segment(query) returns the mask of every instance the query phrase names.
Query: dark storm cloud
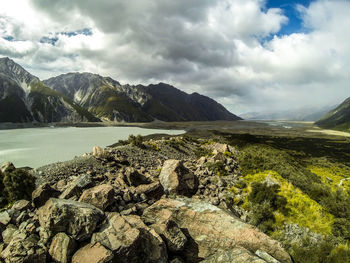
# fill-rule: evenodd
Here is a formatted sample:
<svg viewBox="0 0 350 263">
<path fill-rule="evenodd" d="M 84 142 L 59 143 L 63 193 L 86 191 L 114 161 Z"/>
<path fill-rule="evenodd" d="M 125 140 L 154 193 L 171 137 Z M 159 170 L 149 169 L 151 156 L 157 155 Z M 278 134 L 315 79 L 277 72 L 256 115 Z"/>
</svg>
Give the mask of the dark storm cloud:
<svg viewBox="0 0 350 263">
<path fill-rule="evenodd" d="M 217 99 L 230 109 L 238 113 L 244 111 L 259 110 L 267 107 L 277 109 L 282 106 L 294 107 L 301 105 L 326 102 L 329 91 L 329 86 L 333 87 L 334 101 L 344 97 L 349 76 L 344 68 L 349 68 L 350 49 L 348 45 L 348 34 L 343 34 L 349 26 L 347 15 L 350 10 L 350 4 L 340 0 L 334 1 L 317 1 L 308 8 L 298 6 L 298 9 L 310 32 L 272 37 L 288 20 L 279 9 L 266 9 L 263 0 L 109 0 L 30 0 L 25 14 L 19 14 L 13 3 L 20 0 L 5 0 L 14 11 L 15 18 L 0 15 L 0 53 L 22 58 L 24 64 L 33 65 L 34 72 L 43 78 L 71 71 L 91 71 L 104 75 L 108 75 L 125 83 L 135 83 L 168 82 L 186 91 L 195 91 Z M 16 43 L 2 37 L 12 36 L 23 41 Z M 311 92 L 318 93 L 319 96 L 310 97 Z M 322 19 L 325 15 L 329 16 L 325 23 Z"/>
</svg>

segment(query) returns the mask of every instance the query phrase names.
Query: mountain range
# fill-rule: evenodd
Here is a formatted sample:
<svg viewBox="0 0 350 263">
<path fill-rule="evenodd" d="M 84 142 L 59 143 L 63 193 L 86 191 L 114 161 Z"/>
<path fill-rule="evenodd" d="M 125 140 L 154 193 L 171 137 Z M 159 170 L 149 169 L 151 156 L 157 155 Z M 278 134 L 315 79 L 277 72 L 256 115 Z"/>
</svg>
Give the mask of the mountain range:
<svg viewBox="0 0 350 263">
<path fill-rule="evenodd" d="M 316 122 L 316 126 L 317 125 L 323 128 L 342 130 L 346 131 L 350 131 L 350 97 L 345 100 L 345 101 L 322 117 L 319 121 Z"/>
<path fill-rule="evenodd" d="M 238 116 L 231 113 L 215 100 L 197 93 L 188 94 L 170 85 L 163 83 L 145 86 L 141 85 L 123 85 L 109 77 L 103 77 L 99 75 L 90 73 L 69 73 L 41 81 L 12 60 L 8 58 L 0 58 L 0 122 L 85 122 L 89 121 L 148 122 L 156 120 L 167 121 L 204 121 L 227 120 L 241 120 Z"/>
<path fill-rule="evenodd" d="M 283 110 L 273 111 L 269 111 L 251 112 L 240 114 L 241 117 L 247 120 L 273 120 L 296 121 L 317 121 L 332 109 L 335 107 L 333 106 L 326 106 L 322 107 L 302 107 L 298 109 Z"/>
</svg>

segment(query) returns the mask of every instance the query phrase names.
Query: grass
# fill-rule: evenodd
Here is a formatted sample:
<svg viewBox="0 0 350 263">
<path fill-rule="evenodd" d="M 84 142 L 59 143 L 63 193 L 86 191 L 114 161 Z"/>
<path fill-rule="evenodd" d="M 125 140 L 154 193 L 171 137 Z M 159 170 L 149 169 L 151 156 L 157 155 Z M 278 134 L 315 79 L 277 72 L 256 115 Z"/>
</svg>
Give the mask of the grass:
<svg viewBox="0 0 350 263">
<path fill-rule="evenodd" d="M 327 235 L 331 234 L 333 221 L 334 221 L 334 216 L 329 213 L 319 204 L 292 184 L 283 178 L 277 173 L 273 171 L 265 171 L 254 174 L 249 174 L 244 177 L 244 179 L 248 185 L 244 190 L 244 192 L 249 193 L 251 192 L 251 184 L 254 182 L 264 182 L 267 176 L 280 185 L 280 190 L 279 195 L 285 197 L 287 201 L 286 208 L 289 210 L 288 215 L 285 215 L 279 211 L 274 211 L 276 221 L 274 227 L 276 232 L 282 229 L 284 224 L 297 224 L 301 227 L 307 227 L 313 232 Z M 246 197 L 245 202 L 246 207 L 248 201 Z"/>
</svg>

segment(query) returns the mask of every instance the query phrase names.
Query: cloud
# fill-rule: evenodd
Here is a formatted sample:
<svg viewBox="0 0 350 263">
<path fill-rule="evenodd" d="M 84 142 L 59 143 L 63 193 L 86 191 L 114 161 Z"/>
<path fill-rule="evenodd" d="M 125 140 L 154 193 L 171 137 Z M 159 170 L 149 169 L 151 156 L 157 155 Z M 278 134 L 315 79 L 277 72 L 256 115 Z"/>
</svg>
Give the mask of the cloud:
<svg viewBox="0 0 350 263">
<path fill-rule="evenodd" d="M 263 0 L 128 0 L 102 0 L 98 1 L 86 0 L 5 0 L 0 11 L 0 55 L 12 57 L 39 77 L 44 78 L 71 71 L 90 71 L 110 76 L 124 83 L 138 83 L 167 82 L 189 92 L 195 91 L 216 98 L 235 113 L 264 110 L 277 110 L 322 104 L 326 105 L 338 102 L 349 96 L 348 92 L 350 55 L 349 36 L 346 32 L 350 26 L 350 2 L 343 0 L 318 0 L 306 7 L 298 5 L 297 9 L 304 23 L 303 33 L 279 36 L 275 35 L 289 22 L 281 9 L 267 9 Z M 25 6 L 19 10 L 19 5 Z"/>
</svg>

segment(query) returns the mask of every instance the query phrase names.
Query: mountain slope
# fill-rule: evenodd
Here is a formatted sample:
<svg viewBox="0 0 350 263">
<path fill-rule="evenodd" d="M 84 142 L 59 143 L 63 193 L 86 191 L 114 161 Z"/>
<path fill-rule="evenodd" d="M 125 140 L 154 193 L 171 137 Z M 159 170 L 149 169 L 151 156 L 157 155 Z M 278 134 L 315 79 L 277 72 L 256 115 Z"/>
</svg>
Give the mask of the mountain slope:
<svg viewBox="0 0 350 263">
<path fill-rule="evenodd" d="M 163 116 L 164 108 L 173 114 L 168 117 L 168 122 L 169 121 L 179 120 L 184 121 L 204 121 L 227 120 L 240 120 L 241 118 L 231 113 L 220 104 L 208 97 L 198 94 L 199 93 L 188 94 L 170 85 L 163 83 L 156 84 L 158 85 L 140 86 L 139 88 L 149 94 L 152 98 L 147 103 L 154 105 L 149 109 L 146 104 L 144 107 L 146 111 L 156 118 L 162 120 L 166 120 Z M 155 109 L 154 104 L 159 107 Z"/>
<path fill-rule="evenodd" d="M 318 121 L 315 124 L 323 128 L 335 129 L 340 130 L 349 131 L 350 129 L 350 97 L 347 99 L 336 108 L 333 110 L 329 112 L 322 118 Z"/>
<path fill-rule="evenodd" d="M 133 122 L 144 122 L 151 121 L 156 119 L 164 121 L 203 121 L 226 120 L 239 120 L 240 118 L 226 110 L 222 105 L 207 97 L 194 93 L 190 95 L 164 83 L 160 83 L 156 85 L 142 86 L 121 85 L 119 82 L 112 79 L 89 73 L 68 73 L 44 81 L 44 83 L 53 89 L 63 93 L 81 106 L 84 107 L 101 118 L 107 120 Z"/>
<path fill-rule="evenodd" d="M 28 72 L 9 58 L 0 58 L 0 122 L 29 122 L 33 121 L 38 122 L 83 121 L 99 121 L 93 115 L 75 103 L 66 96 L 45 86 L 39 79 Z"/>
<path fill-rule="evenodd" d="M 75 102 L 100 118 L 111 121 L 142 122 L 152 121 L 154 119 L 144 112 L 141 107 L 145 96 L 144 94 L 139 94 L 137 90 L 129 86 L 122 86 L 116 81 L 110 78 L 103 77 L 96 74 L 86 73 L 68 73 L 44 81 L 44 83 L 53 89 L 64 94 Z"/>
</svg>

